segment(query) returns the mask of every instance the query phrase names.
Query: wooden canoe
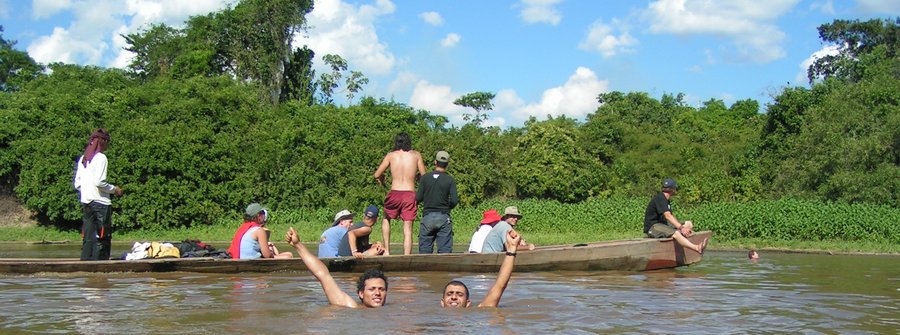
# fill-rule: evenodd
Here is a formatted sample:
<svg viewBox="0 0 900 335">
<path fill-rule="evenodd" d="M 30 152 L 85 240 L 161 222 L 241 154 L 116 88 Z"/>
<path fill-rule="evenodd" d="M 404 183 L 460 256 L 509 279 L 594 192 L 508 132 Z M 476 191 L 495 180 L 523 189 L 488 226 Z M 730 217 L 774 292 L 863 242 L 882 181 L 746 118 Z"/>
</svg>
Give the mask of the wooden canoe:
<svg viewBox="0 0 900 335">
<path fill-rule="evenodd" d="M 691 250 L 685 250 L 672 239 L 642 239 L 608 241 L 574 245 L 543 246 L 531 251 L 518 251 L 515 272 L 552 271 L 643 271 L 678 267 L 699 262 L 703 256 Z M 181 258 L 177 259 L 165 259 L 90 261 L 82 261 L 66 259 L 0 259 L 0 274 L 72 273 L 77 272 L 169 272 L 176 271 L 208 273 L 274 272 L 279 271 L 307 271 L 301 259 L 265 259 L 241 260 L 202 258 Z M 431 255 L 396 255 L 358 259 L 348 257 L 322 259 L 331 271 L 360 273 L 369 268 L 379 268 L 387 272 L 411 272 L 434 271 L 457 272 L 497 272 L 504 257 L 503 253 L 486 254 L 472 254 L 455 253 Z M 712 231 L 702 231 L 689 238 L 695 243 L 712 236 Z"/>
</svg>

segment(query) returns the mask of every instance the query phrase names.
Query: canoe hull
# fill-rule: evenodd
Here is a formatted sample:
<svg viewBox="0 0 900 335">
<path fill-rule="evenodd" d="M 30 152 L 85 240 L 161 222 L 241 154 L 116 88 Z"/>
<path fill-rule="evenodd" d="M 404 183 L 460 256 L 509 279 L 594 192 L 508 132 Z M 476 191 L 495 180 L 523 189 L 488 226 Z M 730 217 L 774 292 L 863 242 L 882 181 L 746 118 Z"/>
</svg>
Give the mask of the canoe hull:
<svg viewBox="0 0 900 335">
<path fill-rule="evenodd" d="M 519 251 L 516 261 L 515 272 L 556 271 L 643 271 L 678 267 L 699 262 L 702 256 L 691 250 L 685 250 L 672 239 L 634 239 L 591 243 L 577 246 L 569 245 L 539 247 L 532 251 Z M 273 272 L 282 271 L 307 271 L 301 259 L 268 259 L 240 260 L 201 258 L 184 258 L 180 259 L 155 259 L 128 261 L 92 261 L 33 259 L 0 259 L 0 273 L 14 274 L 94 272 L 100 273 L 113 272 L 172 272 L 176 271 L 210 273 Z M 361 259 L 347 258 L 322 259 L 331 272 L 360 272 L 373 267 L 388 272 L 415 272 L 430 271 L 490 273 L 498 271 L 505 254 L 468 254 L 457 253 L 433 255 L 396 255 Z M 690 238 L 695 244 L 713 235 L 708 231 L 697 233 Z"/>
</svg>

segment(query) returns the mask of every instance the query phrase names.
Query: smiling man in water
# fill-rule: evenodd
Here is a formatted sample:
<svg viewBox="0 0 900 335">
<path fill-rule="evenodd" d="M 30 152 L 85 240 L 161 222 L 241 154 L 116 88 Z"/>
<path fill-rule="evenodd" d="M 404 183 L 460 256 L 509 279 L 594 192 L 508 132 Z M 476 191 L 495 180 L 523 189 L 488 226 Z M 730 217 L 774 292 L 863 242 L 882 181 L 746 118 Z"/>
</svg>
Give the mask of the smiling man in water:
<svg viewBox="0 0 900 335">
<path fill-rule="evenodd" d="M 381 270 L 369 269 L 358 279 L 357 288 L 358 302 L 348 294 L 340 289 L 324 263 L 314 255 L 299 241 L 299 237 L 292 226 L 286 234 L 286 241 L 296 249 L 300 257 L 310 272 L 319 281 L 330 304 L 352 308 L 367 307 L 371 308 L 384 306 L 387 298 L 388 285 L 386 276 Z"/>
<path fill-rule="evenodd" d="M 496 280 L 487 295 L 477 307 L 497 307 L 510 279 L 515 264 L 515 260 L 517 249 L 521 240 L 521 236 L 514 230 L 508 230 L 506 240 L 506 252 Z M 449 308 L 465 308 L 470 307 L 472 302 L 469 298 L 469 290 L 465 284 L 457 280 L 453 280 L 446 285 L 441 300 L 441 306 Z"/>
</svg>

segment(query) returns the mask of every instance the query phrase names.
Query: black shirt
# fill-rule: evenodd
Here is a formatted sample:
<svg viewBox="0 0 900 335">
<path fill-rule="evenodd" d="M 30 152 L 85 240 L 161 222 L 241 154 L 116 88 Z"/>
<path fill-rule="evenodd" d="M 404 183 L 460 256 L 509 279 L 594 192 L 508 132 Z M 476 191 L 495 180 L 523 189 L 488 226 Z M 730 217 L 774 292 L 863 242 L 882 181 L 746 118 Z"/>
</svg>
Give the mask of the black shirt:
<svg viewBox="0 0 900 335">
<path fill-rule="evenodd" d="M 661 191 L 651 199 L 645 211 L 644 226 L 644 233 L 646 234 L 653 225 L 657 223 L 669 225 L 664 216 L 665 211 L 671 212 L 671 209 L 669 201 Z"/>
<path fill-rule="evenodd" d="M 424 175 L 420 178 L 419 185 L 416 195 L 416 201 L 422 203 L 423 207 L 423 215 L 432 212 L 438 212 L 448 214 L 459 202 L 455 179 L 445 172 L 437 171 L 433 171 Z"/>
<path fill-rule="evenodd" d="M 339 247 L 338 256 L 352 256 L 353 254 L 350 248 L 348 235 L 352 231 L 366 226 L 364 222 L 356 222 L 348 229 L 348 233 L 343 236 Z M 357 237 L 356 242 L 357 251 L 364 252 L 369 248 L 369 234 Z"/>
</svg>

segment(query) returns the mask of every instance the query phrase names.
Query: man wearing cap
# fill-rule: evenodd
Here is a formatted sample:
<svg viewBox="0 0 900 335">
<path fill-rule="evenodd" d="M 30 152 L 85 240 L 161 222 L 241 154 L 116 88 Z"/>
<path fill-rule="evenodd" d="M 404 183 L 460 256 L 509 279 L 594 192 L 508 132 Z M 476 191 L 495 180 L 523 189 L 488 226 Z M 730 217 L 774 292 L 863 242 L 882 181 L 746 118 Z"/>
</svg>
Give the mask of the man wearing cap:
<svg viewBox="0 0 900 335">
<path fill-rule="evenodd" d="M 392 151 L 386 154 L 373 176 L 380 185 L 384 185 L 384 173 L 389 167 L 391 175 L 391 189 L 384 199 L 384 217 L 382 227 L 382 234 L 384 241 L 385 255 L 389 255 L 390 239 L 390 220 L 400 218 L 403 222 L 403 241 L 404 255 L 411 255 L 412 243 L 412 223 L 417 215 L 417 204 L 415 190 L 415 183 L 419 176 L 425 174 L 425 164 L 419 151 L 411 150 L 411 140 L 408 134 L 401 132 L 395 138 Z"/>
<path fill-rule="evenodd" d="M 338 257 L 341 241 L 347 233 L 349 227 L 351 226 L 354 214 L 348 210 L 345 209 L 335 214 L 332 227 L 326 230 L 321 234 L 319 242 L 318 255 L 319 258 Z"/>
<path fill-rule="evenodd" d="M 481 253 L 484 241 L 489 232 L 491 231 L 495 224 L 502 220 L 496 210 L 491 209 L 483 212 L 483 218 L 480 223 L 479 227 L 473 235 L 468 250 L 469 253 Z"/>
<path fill-rule="evenodd" d="M 483 301 L 476 306 L 481 307 L 498 307 L 501 298 L 504 292 L 507 287 L 513 271 L 518 248 L 521 243 L 521 236 L 514 230 L 509 230 L 506 234 L 506 252 L 496 279 Z M 462 282 L 458 280 L 451 280 L 445 287 L 441 299 L 441 306 L 445 308 L 466 308 L 471 306 L 471 302 L 468 287 Z"/>
<path fill-rule="evenodd" d="M 123 189 L 107 182 L 107 170 L 108 160 L 104 153 L 108 147 L 110 140 L 109 132 L 102 128 L 98 128 L 91 135 L 82 155 L 77 159 L 73 187 L 79 191 L 80 201 L 82 205 L 83 217 L 82 235 L 83 239 L 81 260 L 108 260 L 110 256 L 112 229 L 112 222 L 111 195 L 123 196 Z"/>
<path fill-rule="evenodd" d="M 355 223 L 351 226 L 341 240 L 338 255 L 342 257 L 353 256 L 360 259 L 366 257 L 383 255 L 384 251 L 383 246 L 378 241 L 374 244 L 369 244 L 369 237 L 372 232 L 372 227 L 377 221 L 379 214 L 378 206 L 370 205 L 366 209 L 363 215 L 363 221 Z"/>
<path fill-rule="evenodd" d="M 228 253 L 235 259 L 276 258 L 292 258 L 293 254 L 289 251 L 279 253 L 277 249 L 269 240 L 270 231 L 265 226 L 268 221 L 269 211 L 258 203 L 251 203 L 246 209 L 244 213 L 245 221 L 237 230 L 228 249 Z"/>
<path fill-rule="evenodd" d="M 691 221 L 680 222 L 672 213 L 670 203 L 670 199 L 677 191 L 678 185 L 674 179 L 668 178 L 663 181 L 661 192 L 655 195 L 650 201 L 645 211 L 644 228 L 644 233 L 651 238 L 667 238 L 672 237 L 681 245 L 702 254 L 709 239 L 705 239 L 698 245 L 693 243 L 685 237 L 692 234 L 693 225 Z"/>
<path fill-rule="evenodd" d="M 505 208 L 503 217 L 501 221 L 494 225 L 494 228 L 486 235 L 482 249 L 482 253 L 497 253 L 507 251 L 506 246 L 507 232 L 514 228 L 523 217 L 516 206 L 510 206 Z M 518 245 L 526 247 L 530 250 L 534 250 L 534 245 L 526 243 L 523 238 Z"/>
<path fill-rule="evenodd" d="M 430 173 L 426 174 L 421 178 L 419 187 L 416 193 L 416 201 L 422 203 L 423 211 L 419 233 L 419 254 L 432 254 L 435 242 L 439 253 L 452 253 L 453 233 L 450 212 L 459 202 L 455 179 L 446 172 L 450 157 L 446 151 L 438 151 L 435 156 L 434 164 L 436 168 Z"/>
</svg>

